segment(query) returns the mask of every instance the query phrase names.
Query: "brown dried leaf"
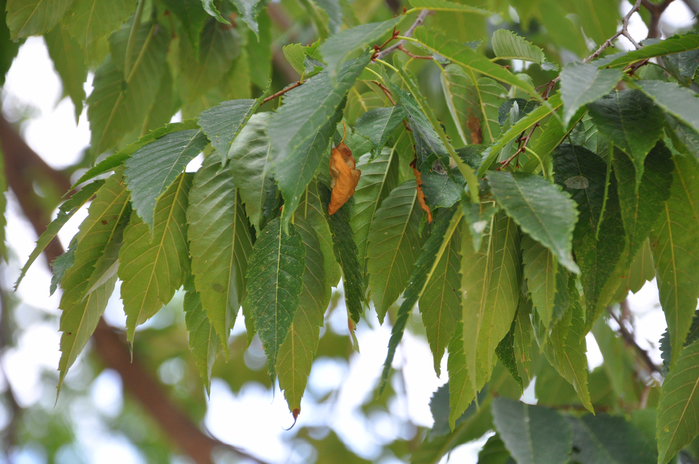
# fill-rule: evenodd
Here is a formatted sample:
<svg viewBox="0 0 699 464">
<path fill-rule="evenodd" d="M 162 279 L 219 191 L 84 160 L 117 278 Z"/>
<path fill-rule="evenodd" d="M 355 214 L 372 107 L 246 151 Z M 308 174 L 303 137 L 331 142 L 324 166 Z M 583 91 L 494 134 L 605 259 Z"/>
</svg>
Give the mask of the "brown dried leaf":
<svg viewBox="0 0 699 464">
<path fill-rule="evenodd" d="M 426 203 L 424 193 L 422 188 L 423 183 L 421 179 L 421 174 L 416 168 L 416 158 L 410 164 L 414 172 L 416 178 L 416 182 L 417 194 L 418 201 L 421 207 L 428 215 L 428 222 L 431 223 L 433 219 L 429 208 Z"/>
<path fill-rule="evenodd" d="M 356 162 L 348 146 L 342 141 L 338 146 L 332 149 L 329 167 L 331 178 L 331 187 L 332 191 L 330 203 L 328 207 L 328 212 L 331 216 L 344 205 L 355 192 L 355 189 L 360 179 L 361 171 L 356 169 Z"/>
</svg>

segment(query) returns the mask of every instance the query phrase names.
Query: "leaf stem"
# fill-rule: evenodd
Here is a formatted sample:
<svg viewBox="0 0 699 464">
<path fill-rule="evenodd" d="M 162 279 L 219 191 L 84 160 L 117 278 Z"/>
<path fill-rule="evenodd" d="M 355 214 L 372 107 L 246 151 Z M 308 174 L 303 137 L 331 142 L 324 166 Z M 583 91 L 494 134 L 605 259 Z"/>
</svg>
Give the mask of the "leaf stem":
<svg viewBox="0 0 699 464">
<path fill-rule="evenodd" d="M 387 62 L 378 58 L 374 60 L 376 61 L 375 62 L 379 63 L 389 68 L 395 72 L 398 73 L 398 70 L 393 66 Z"/>
<path fill-rule="evenodd" d="M 272 100 L 301 85 L 307 81 L 301 80 L 300 80 L 295 83 L 285 88 L 266 98 L 262 101 L 263 104 L 268 102 Z"/>
<path fill-rule="evenodd" d="M 132 65 L 132 60 L 131 58 L 135 44 L 137 35 L 141 25 L 141 19 L 145 1 L 143 0 L 138 0 L 137 7 L 135 12 L 131 30 L 129 34 L 126 50 L 124 69 L 124 76 L 125 80 L 128 80 Z"/>
<path fill-rule="evenodd" d="M 426 17 L 433 13 L 429 10 L 422 10 L 417 17 L 415 21 L 406 32 L 403 36 L 398 36 L 401 40 L 395 44 L 378 53 L 376 61 L 382 60 L 382 59 L 405 43 L 406 39 L 410 39 L 414 33 L 415 29 L 423 23 Z"/>
</svg>

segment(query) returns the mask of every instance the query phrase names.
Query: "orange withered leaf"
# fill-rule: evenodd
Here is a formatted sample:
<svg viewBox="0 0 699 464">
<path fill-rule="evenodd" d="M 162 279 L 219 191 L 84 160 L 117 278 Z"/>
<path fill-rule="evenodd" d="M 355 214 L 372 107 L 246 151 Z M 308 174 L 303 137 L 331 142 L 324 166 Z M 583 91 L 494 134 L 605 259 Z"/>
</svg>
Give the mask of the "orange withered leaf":
<svg viewBox="0 0 699 464">
<path fill-rule="evenodd" d="M 416 182 L 417 194 L 418 201 L 421 207 L 428 215 L 428 222 L 431 223 L 433 219 L 431 213 L 430 208 L 427 206 L 424 193 L 422 189 L 422 184 L 421 173 L 417 170 L 416 165 L 416 158 L 410 164 L 414 172 L 416 178 Z"/>
<path fill-rule="evenodd" d="M 355 192 L 355 189 L 360 179 L 361 171 L 356 169 L 356 162 L 349 147 L 342 141 L 338 146 L 332 149 L 329 167 L 331 178 L 331 190 L 332 188 L 331 200 L 328 208 L 328 212 L 331 216 L 344 205 Z"/>
</svg>

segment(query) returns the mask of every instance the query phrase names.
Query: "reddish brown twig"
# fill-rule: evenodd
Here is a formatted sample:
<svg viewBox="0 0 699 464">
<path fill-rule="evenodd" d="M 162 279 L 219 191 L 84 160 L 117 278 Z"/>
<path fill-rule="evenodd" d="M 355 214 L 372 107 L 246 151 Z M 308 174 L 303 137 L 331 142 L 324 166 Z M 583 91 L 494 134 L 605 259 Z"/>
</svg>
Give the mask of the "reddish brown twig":
<svg viewBox="0 0 699 464">
<path fill-rule="evenodd" d="M 391 37 L 385 41 L 382 45 L 379 46 L 375 44 L 374 49 L 378 52 L 379 52 L 387 45 L 392 41 L 396 39 L 400 34 L 400 31 L 395 29 L 395 27 L 394 26 L 393 31 Z"/>
<path fill-rule="evenodd" d="M 506 167 L 516 158 L 525 151 L 528 144 L 536 128 L 541 125 L 537 122 L 532 128 L 526 136 L 522 136 L 518 139 L 519 147 L 517 151 L 511 156 L 507 160 L 500 162 L 502 168 Z"/>
<path fill-rule="evenodd" d="M 283 89 L 268 97 L 263 100 L 263 103 L 266 103 L 280 96 L 293 89 L 302 85 L 305 81 L 301 80 Z"/>
<path fill-rule="evenodd" d="M 380 88 L 387 97 L 394 107 L 396 104 L 396 102 L 393 97 L 389 89 L 379 82 L 377 81 L 371 81 L 374 83 Z M 403 119 L 403 124 L 407 131 L 412 132 L 412 131 L 409 126 L 405 119 Z"/>
<path fill-rule="evenodd" d="M 428 56 L 416 55 L 406 49 L 403 45 L 404 44 L 400 44 L 397 48 L 412 58 L 415 59 L 433 60 L 433 56 Z"/>
<path fill-rule="evenodd" d="M 426 10 L 422 10 L 418 16 L 415 21 L 403 36 L 406 37 L 411 37 L 417 27 L 421 25 L 424 21 L 427 16 L 433 12 Z M 405 40 L 400 40 L 400 41 L 383 50 L 375 56 L 375 59 L 382 59 L 393 51 L 399 48 L 399 46 L 405 43 Z"/>
</svg>

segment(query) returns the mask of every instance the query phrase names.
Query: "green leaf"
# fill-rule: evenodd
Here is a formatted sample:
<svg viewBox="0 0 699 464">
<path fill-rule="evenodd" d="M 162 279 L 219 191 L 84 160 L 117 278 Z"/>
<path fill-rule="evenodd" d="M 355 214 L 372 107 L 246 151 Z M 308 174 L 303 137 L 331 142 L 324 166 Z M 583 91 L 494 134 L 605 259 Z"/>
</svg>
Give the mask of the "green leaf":
<svg viewBox="0 0 699 464">
<path fill-rule="evenodd" d="M 553 160 L 556 183 L 562 186 L 578 204 L 580 214 L 573 236 L 573 248 L 577 263 L 581 270 L 581 281 L 584 291 L 586 306 L 586 326 L 591 328 L 593 322 L 610 301 L 621 280 L 621 268 L 619 264 L 625 262 L 626 242 L 616 185 L 616 179 L 612 176 L 609 188 L 605 190 L 607 169 L 606 163 L 598 156 L 584 148 L 565 144 L 558 148 Z M 609 193 L 603 217 L 602 216 L 605 193 Z"/>
<path fill-rule="evenodd" d="M 237 190 L 231 170 L 222 168 L 218 158 L 210 155 L 199 170 L 194 176 L 187 209 L 188 236 L 195 287 L 200 296 L 201 304 L 211 324 L 222 342 L 224 354 L 228 357 L 228 338 L 245 295 L 245 277 L 253 245 L 250 229 L 240 197 L 240 186 Z"/>
<path fill-rule="evenodd" d="M 607 374 L 609 384 L 616 397 L 625 404 L 639 404 L 639 392 L 636 386 L 636 374 L 637 362 L 635 356 L 627 349 L 626 344 L 609 326 L 603 318 L 599 318 L 595 323 L 592 330 L 596 341 L 604 360 L 602 367 Z"/>
<path fill-rule="evenodd" d="M 454 336 L 457 325 L 462 315 L 460 289 L 461 285 L 460 266 L 461 224 L 459 224 L 454 231 L 450 240 L 436 264 L 431 277 L 419 299 L 418 305 L 425 327 L 427 338 L 433 357 L 435 372 L 441 376 L 440 365 L 445 350 Z M 450 381 L 452 376 L 450 371 Z"/>
<path fill-rule="evenodd" d="M 521 242 L 522 248 L 523 271 L 531 297 L 534 306 L 545 327 L 549 328 L 554 320 L 555 297 L 557 286 L 558 263 L 554 254 L 548 249 L 527 235 L 524 235 Z"/>
<path fill-rule="evenodd" d="M 65 14 L 71 7 L 75 0 L 8 0 L 6 6 L 6 21 L 10 31 L 10 38 L 14 41 L 20 38 L 24 38 L 34 35 L 41 35 L 54 28 Z"/>
<path fill-rule="evenodd" d="M 422 242 L 418 231 L 422 215 L 422 211 L 417 200 L 417 191 L 414 181 L 408 180 L 392 190 L 376 212 L 370 228 L 367 240 L 368 245 L 366 254 L 369 286 L 372 290 L 372 296 L 380 322 L 382 322 L 389 307 L 396 301 L 407 285 L 419 255 Z"/>
<path fill-rule="evenodd" d="M 467 222 L 472 240 L 474 251 L 478 252 L 481 248 L 481 241 L 488 231 L 488 227 L 491 219 L 500 209 L 495 201 L 484 201 L 477 203 L 473 203 L 462 199 L 462 209 L 465 221 Z"/>
<path fill-rule="evenodd" d="M 201 0 L 162 0 L 168 11 L 172 13 L 182 23 L 182 29 L 190 44 L 194 49 L 198 57 L 199 46 L 199 37 L 206 21 L 209 17 L 204 9 Z"/>
<path fill-rule="evenodd" d="M 638 50 L 631 51 L 617 58 L 610 60 L 597 60 L 594 63 L 601 67 L 616 67 L 623 68 L 631 64 L 639 61 L 661 56 L 693 50 L 699 49 L 699 35 L 690 34 L 684 35 L 676 35 L 660 42 L 648 45 Z"/>
<path fill-rule="evenodd" d="M 62 311 L 60 322 L 61 340 L 60 344 L 61 356 L 59 367 L 60 373 L 58 387 L 59 391 L 68 370 L 84 347 L 94 331 L 114 288 L 116 278 L 112 277 L 101 287 L 84 298 L 94 266 L 121 223 L 122 216 L 129 208 L 129 194 L 123 184 L 121 172 L 111 177 L 99 190 L 88 211 L 88 216 L 82 223 L 74 240 L 77 245 L 72 266 L 66 271 L 61 281 L 63 292 L 59 306 Z"/>
<path fill-rule="evenodd" d="M 267 132 L 270 139 L 272 157 L 278 161 L 275 167 L 275 178 L 285 201 L 282 217 L 285 227 L 296 208 L 304 191 L 318 169 L 322 157 L 341 117 L 341 108 L 349 90 L 370 60 L 371 55 L 367 53 L 360 58 L 343 65 L 337 76 L 333 77 L 327 70 L 308 80 L 301 86 L 285 95 L 284 103 L 269 121 Z"/>
<path fill-rule="evenodd" d="M 493 34 L 491 40 L 492 47 L 496 57 L 503 59 L 516 59 L 538 63 L 542 63 L 547 60 L 542 49 L 536 46 L 527 40 L 512 32 L 506 29 L 497 29 Z"/>
<path fill-rule="evenodd" d="M 160 85 L 162 73 L 167 70 L 165 58 L 169 40 L 168 32 L 156 24 L 144 23 L 139 30 L 134 47 L 133 67 L 125 80 L 123 66 L 125 55 L 116 55 L 116 51 L 125 50 L 130 28 L 126 27 L 114 33 L 110 39 L 112 52 L 96 70 L 93 83 L 94 89 L 87 99 L 88 109 L 88 117 L 92 134 L 91 141 L 91 149 L 95 157 L 116 145 L 126 133 L 140 128 L 155 97 Z"/>
<path fill-rule="evenodd" d="M 410 4 L 414 9 L 419 10 L 448 11 L 468 13 L 490 16 L 494 14 L 493 12 L 471 6 L 444 0 L 410 0 Z"/>
<path fill-rule="evenodd" d="M 654 102 L 668 113 L 676 117 L 699 132 L 699 97 L 696 92 L 671 82 L 653 81 L 639 81 L 638 84 L 643 92 L 653 99 Z"/>
<path fill-rule="evenodd" d="M 463 327 L 463 323 L 460 321 L 456 324 L 453 336 L 448 346 L 448 361 L 447 366 L 449 378 L 449 409 L 448 424 L 451 429 L 455 429 L 457 420 L 462 420 L 463 415 L 468 412 L 469 405 L 473 404 L 475 397 L 475 392 L 471 381 L 469 375 L 464 352 Z"/>
<path fill-rule="evenodd" d="M 212 146 L 217 150 L 224 164 L 227 162 L 232 143 L 241 132 L 260 103 L 255 100 L 244 99 L 246 100 L 238 100 L 226 101 L 212 108 L 202 111 L 197 118 L 197 122 L 211 142 Z"/>
<path fill-rule="evenodd" d="M 280 348 L 276 366 L 280 387 L 283 391 L 291 412 L 300 411 L 301 398 L 305 390 L 307 381 L 318 346 L 320 328 L 323 324 L 324 314 L 330 299 L 330 287 L 325 280 L 323 255 L 320 249 L 317 236 L 311 225 L 303 217 L 296 215 L 294 224 L 301 237 L 306 250 L 305 267 L 302 280 L 303 286 L 299 299 L 299 307 L 295 314 L 287 336 Z"/>
<path fill-rule="evenodd" d="M 487 175 L 488 182 L 494 195 L 507 214 L 515 220 L 522 230 L 546 247 L 553 251 L 559 263 L 572 272 L 579 274 L 580 270 L 571 255 L 572 243 L 572 236 L 578 217 L 578 213 L 575 202 L 558 186 L 537 175 L 522 173 L 513 173 L 502 171 L 489 171 Z"/>
<path fill-rule="evenodd" d="M 670 372 L 664 380 L 657 409 L 657 434 L 659 455 L 658 464 L 664 464 L 670 461 L 678 451 L 691 442 L 699 433 L 699 423 L 695 420 L 699 412 L 699 364 L 697 360 L 699 355 L 699 343 L 695 343 L 682 350 L 674 370 Z M 673 346 L 673 358 L 675 351 Z"/>
<path fill-rule="evenodd" d="M 202 380 L 206 386 L 207 394 L 210 394 L 210 384 L 211 374 L 214 362 L 221 345 L 219 338 L 213 326 L 210 322 L 201 304 L 200 293 L 196 291 L 194 283 L 194 278 L 190 277 L 185 284 L 184 308 L 185 314 L 185 322 L 189 336 L 189 347 Z"/>
<path fill-rule="evenodd" d="M 599 131 L 618 147 L 630 156 L 636 168 L 636 189 L 640 186 L 644 168 L 644 160 L 649 151 L 654 147 L 658 139 L 662 137 L 662 129 L 664 118 L 661 110 L 653 104 L 652 100 L 637 90 L 624 90 L 622 91 L 614 91 L 608 95 L 588 105 L 589 112 Z"/>
<path fill-rule="evenodd" d="M 445 69 L 441 75 L 443 91 L 448 108 L 462 142 L 466 146 L 469 142 L 476 143 L 480 143 L 480 131 L 481 125 L 479 115 L 480 105 L 474 87 L 470 79 L 461 66 L 450 64 L 443 68 Z M 467 132 L 471 138 L 467 138 Z"/>
<path fill-rule="evenodd" d="M 214 18 L 219 22 L 227 25 L 231 23 L 220 15 L 220 13 L 214 4 L 214 0 L 202 0 L 202 4 L 204 9 L 210 16 Z"/>
<path fill-rule="evenodd" d="M 261 89 L 267 89 L 272 75 L 272 24 L 268 14 L 264 12 L 258 17 L 259 32 L 253 38 L 252 31 L 248 34 L 247 53 L 248 51 L 250 69 L 249 73 L 251 82 Z"/>
<path fill-rule="evenodd" d="M 262 215 L 267 191 L 274 182 L 271 173 L 271 168 L 273 161 L 270 157 L 269 139 L 266 134 L 266 128 L 272 113 L 259 113 L 252 116 L 250 120 L 230 147 L 228 154 L 231 164 L 230 169 L 243 201 L 247 215 L 257 231 L 261 230 Z"/>
<path fill-rule="evenodd" d="M 88 55 L 92 55 L 90 51 L 91 45 L 111 32 L 128 19 L 134 9 L 135 2 L 131 0 L 75 0 L 73 7 L 65 18 L 65 27 L 68 31 L 78 42 L 82 48 L 87 50 Z"/>
<path fill-rule="evenodd" d="M 657 460 L 657 453 L 638 429 L 621 417 L 604 414 L 586 415 L 580 417 L 568 416 L 568 420 L 572 428 L 573 434 L 573 448 L 572 459 L 581 464 L 594 464 L 602 462 L 612 464 L 655 464 Z"/>
<path fill-rule="evenodd" d="M 322 57 L 319 56 L 317 49 L 320 44 L 320 40 L 319 40 L 307 46 L 304 46 L 299 43 L 294 43 L 283 46 L 282 50 L 286 59 L 297 72 L 301 75 L 307 74 L 313 71 L 313 66 L 309 69 L 306 65 L 307 61 L 306 58 L 310 57 L 317 61 L 321 61 Z"/>
<path fill-rule="evenodd" d="M 75 39 L 69 35 L 66 29 L 61 27 L 56 27 L 44 36 L 47 48 L 55 69 L 61 78 L 63 90 L 63 94 L 69 96 L 75 107 L 76 122 L 83 110 L 83 101 L 86 97 L 83 85 L 87 77 L 88 70 L 84 58 L 84 53 Z"/>
<path fill-rule="evenodd" d="M 375 44 L 381 44 L 390 31 L 403 20 L 402 15 L 383 22 L 364 24 L 344 31 L 329 38 L 321 45 L 319 49 L 328 66 L 329 77 L 333 78 L 338 73 L 337 80 L 340 81 L 342 72 L 339 65 L 352 57 L 367 51 L 367 49 Z"/>
<path fill-rule="evenodd" d="M 496 347 L 496 354 L 498 359 L 507 370 L 519 386 L 521 393 L 524 389 L 523 382 L 518 372 L 515 354 L 515 346 L 514 348 L 515 339 L 514 335 L 517 323 L 517 318 L 513 319 L 513 320 L 509 331 Z"/>
<path fill-rule="evenodd" d="M 325 185 L 319 183 L 318 187 L 323 209 L 331 234 L 334 254 L 342 272 L 345 300 L 349 316 L 357 324 L 361 316 L 366 286 L 363 277 L 363 268 L 359 266 L 358 253 L 350 223 L 350 210 L 354 203 L 352 199 L 346 203 L 333 215 L 327 215 L 331 192 Z"/>
<path fill-rule="evenodd" d="M 580 62 L 573 62 L 566 66 L 561 73 L 561 94 L 565 108 L 563 118 L 567 127 L 571 119 L 581 107 L 607 95 L 616 85 L 622 77 L 622 72 L 618 69 L 600 69 L 596 66 L 592 64 Z"/>
<path fill-rule="evenodd" d="M 535 464 L 539 463 L 562 464 L 568 462 L 572 444 L 572 433 L 570 425 L 558 412 L 547 408 L 526 404 L 506 398 L 494 398 L 492 406 L 492 412 L 495 425 L 507 448 L 512 454 L 519 464 Z"/>
<path fill-rule="evenodd" d="M 478 453 L 478 464 L 513 464 L 515 462 L 506 448 L 504 443 L 499 436 L 496 434 L 489 438 L 482 448 Z"/>
<path fill-rule="evenodd" d="M 381 378 L 381 391 L 385 386 L 396 349 L 401 340 L 409 317 L 415 305 L 423 294 L 426 287 L 433 276 L 438 263 L 451 242 L 451 238 L 461 220 L 462 214 L 457 208 L 440 210 L 435 219 L 431 233 L 424 245 L 409 280 L 409 284 L 404 293 L 404 300 L 398 311 L 389 342 L 387 356 L 385 361 Z"/>
<path fill-rule="evenodd" d="M 611 36 L 616 32 L 617 24 L 620 18 L 617 0 L 587 0 L 579 2 L 573 0 L 568 3 L 568 8 L 574 8 L 583 30 L 586 36 L 592 39 L 597 45 L 601 45 Z"/>
<path fill-rule="evenodd" d="M 670 115 L 666 114 L 666 133 L 671 139 L 676 150 L 680 151 L 682 153 L 693 156 L 699 159 L 699 134 L 690 127 Z"/>
<path fill-rule="evenodd" d="M 124 233 L 124 243 L 119 252 L 119 264 L 118 276 L 122 281 L 121 294 L 127 319 L 127 339 L 132 343 L 136 326 L 141 324 L 154 315 L 171 300 L 175 292 L 182 286 L 190 268 L 189 255 L 186 238 L 187 232 L 186 219 L 187 197 L 191 184 L 191 176 L 181 173 L 156 204 L 152 228 L 142 221 L 134 211 L 131 221 Z"/>
<path fill-rule="evenodd" d="M 199 130 L 185 130 L 168 134 L 137 150 L 126 162 L 125 178 L 128 187 L 132 194 L 132 202 L 135 210 L 149 228 L 153 229 L 156 202 L 171 185 L 184 169 L 187 164 L 203 150 L 208 143 L 206 136 Z"/>
<path fill-rule="evenodd" d="M 22 269 L 14 287 L 17 288 L 31 266 L 34 262 L 58 234 L 61 229 L 76 212 L 89 201 L 102 186 L 105 181 L 96 181 L 77 192 L 60 206 L 57 216 L 47 227 L 38 240 L 35 248 L 30 255 Z"/>
<path fill-rule="evenodd" d="M 613 160 L 615 175 L 618 181 L 618 191 L 622 217 L 629 246 L 629 251 L 626 265 L 630 266 L 633 259 L 637 256 L 662 212 L 669 197 L 673 178 L 672 173 L 674 166 L 670 150 L 666 148 L 663 142 L 658 142 L 645 159 L 645 167 L 642 181 L 637 191 L 635 181 L 636 177 L 633 162 L 622 152 L 616 149 Z"/>
<path fill-rule="evenodd" d="M 54 294 L 62 280 L 66 272 L 73 266 L 75 258 L 75 253 L 78 243 L 74 237 L 65 253 L 59 256 L 52 261 L 51 266 L 52 275 L 50 287 L 50 295 Z"/>
<path fill-rule="evenodd" d="M 673 156 L 675 166 L 669 200 L 662 207 L 660 217 L 654 228 L 651 240 L 659 290 L 660 302 L 666 317 L 672 348 L 672 359 L 670 365 L 672 370 L 678 359 L 694 314 L 699 296 L 699 243 L 695 238 L 699 225 L 699 170 L 693 158 Z"/>
<path fill-rule="evenodd" d="M 663 358 L 662 374 L 666 377 L 669 371 L 672 349 L 668 330 L 666 329 L 663 333 L 660 339 L 660 345 L 659 347 L 662 360 Z M 684 347 L 688 346 L 699 339 L 699 314 L 696 310 L 684 344 Z"/>
<path fill-rule="evenodd" d="M 336 286 L 342 276 L 342 272 L 337 261 L 336 261 L 332 235 L 326 214 L 327 208 L 327 203 L 324 207 L 318 187 L 319 183 L 316 181 L 312 181 L 305 192 L 303 200 L 296 214 L 307 220 L 316 233 L 317 237 L 324 261 L 324 274 L 328 285 L 332 286 Z"/>
<path fill-rule="evenodd" d="M 355 202 L 350 222 L 358 250 L 358 258 L 363 274 L 366 275 L 367 261 L 368 238 L 370 227 L 376 216 L 377 211 L 390 192 L 398 185 L 398 160 L 399 156 L 395 146 L 390 149 L 383 150 L 375 159 L 371 160 L 373 155 L 367 153 L 360 158 L 357 167 L 362 173 L 354 195 Z"/>
<path fill-rule="evenodd" d="M 483 55 L 479 54 L 469 47 L 461 44 L 457 40 L 450 39 L 439 32 L 422 27 L 418 27 L 415 31 L 414 36 L 417 40 L 431 52 L 436 53 L 473 72 L 479 73 L 510 85 L 525 92 L 536 100 L 543 101 L 541 97 L 531 85 L 517 77 L 504 68 L 490 61 Z"/>
<path fill-rule="evenodd" d="M 236 8 L 241 15 L 242 19 L 257 37 L 259 33 L 259 27 L 257 21 L 257 15 L 260 9 L 260 0 L 232 0 Z"/>
<path fill-rule="evenodd" d="M 342 21 L 343 15 L 339 0 L 313 0 L 317 5 L 324 10 L 328 17 L 328 26 L 330 34 L 336 34 L 340 32 L 342 25 Z"/>
<path fill-rule="evenodd" d="M 282 221 L 278 218 L 269 222 L 256 241 L 250 258 L 246 277 L 248 290 L 247 303 L 255 321 L 255 327 L 269 360 L 269 374 L 274 375 L 279 351 L 288 333 L 299 305 L 299 296 L 303 288 L 302 276 L 305 270 L 305 259 L 306 251 L 301 237 L 294 226 L 290 226 L 288 235 L 282 231 Z"/>
<path fill-rule="evenodd" d="M 501 212 L 492 217 L 487 226 L 488 231 L 479 251 L 474 251 L 470 235 L 464 232 L 461 251 L 462 258 L 461 267 L 463 297 L 462 301 L 464 328 L 464 347 L 467 367 L 474 391 L 479 391 L 491 376 L 496 359 L 494 358 L 496 347 L 509 331 L 519 300 L 520 272 L 519 232 L 513 220 Z"/>
<path fill-rule="evenodd" d="M 376 108 L 368 111 L 361 116 L 356 120 L 354 129 L 360 135 L 370 140 L 374 147 L 373 157 L 377 157 L 390 136 L 396 128 L 400 125 L 407 114 L 403 106 L 391 106 L 393 107 Z"/>
</svg>

